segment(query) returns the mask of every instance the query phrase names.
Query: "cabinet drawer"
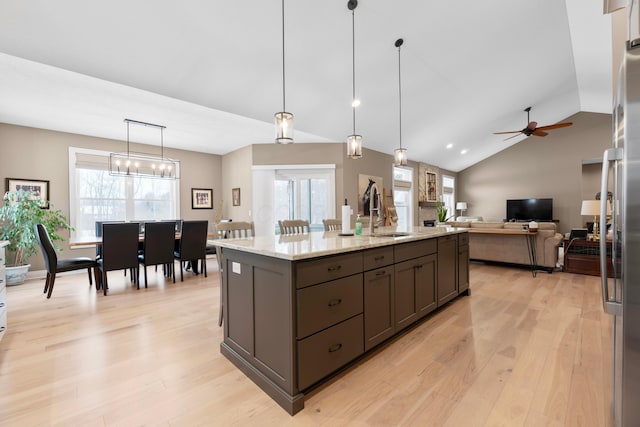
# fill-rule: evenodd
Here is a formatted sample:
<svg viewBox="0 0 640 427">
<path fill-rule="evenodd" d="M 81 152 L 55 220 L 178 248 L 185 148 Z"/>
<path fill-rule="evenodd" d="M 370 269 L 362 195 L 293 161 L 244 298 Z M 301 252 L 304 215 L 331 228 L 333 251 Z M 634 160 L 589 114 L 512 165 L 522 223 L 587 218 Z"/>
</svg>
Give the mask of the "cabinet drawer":
<svg viewBox="0 0 640 427">
<path fill-rule="evenodd" d="M 298 342 L 298 389 L 303 390 L 343 366 L 363 353 L 363 315 L 361 314 Z"/>
<path fill-rule="evenodd" d="M 362 312 L 363 308 L 362 274 L 358 274 L 302 289 L 297 291 L 298 315 L 298 322 L 297 339 L 303 338 L 321 330 L 329 327 Z"/>
<path fill-rule="evenodd" d="M 371 270 L 393 264 L 394 260 L 393 246 L 389 246 L 387 247 L 377 248 L 364 251 L 363 258 L 363 266 L 365 271 Z"/>
<path fill-rule="evenodd" d="M 310 261 L 303 261 L 297 264 L 297 288 L 301 288 L 344 277 L 362 272 L 363 263 L 362 262 L 362 251 L 355 253 L 328 257 Z"/>
<path fill-rule="evenodd" d="M 423 240 L 415 242 L 410 242 L 394 246 L 394 259 L 396 263 L 415 258 L 431 254 L 437 252 L 437 241 L 434 237 L 434 239 Z"/>
<path fill-rule="evenodd" d="M 458 244 L 461 245 L 468 245 L 469 239 L 469 233 L 467 232 L 463 233 L 458 234 Z"/>
</svg>

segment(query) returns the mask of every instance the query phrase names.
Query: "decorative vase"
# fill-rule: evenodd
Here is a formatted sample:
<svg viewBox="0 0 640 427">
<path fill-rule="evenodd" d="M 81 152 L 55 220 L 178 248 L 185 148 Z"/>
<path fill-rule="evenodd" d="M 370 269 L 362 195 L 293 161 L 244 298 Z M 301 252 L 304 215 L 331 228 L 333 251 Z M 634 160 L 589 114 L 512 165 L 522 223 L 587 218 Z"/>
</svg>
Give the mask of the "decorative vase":
<svg viewBox="0 0 640 427">
<path fill-rule="evenodd" d="M 6 279 L 6 285 L 9 286 L 19 285 L 24 283 L 26 279 L 28 271 L 31 265 L 27 263 L 27 265 L 14 266 L 10 267 L 9 266 L 5 267 Z"/>
</svg>

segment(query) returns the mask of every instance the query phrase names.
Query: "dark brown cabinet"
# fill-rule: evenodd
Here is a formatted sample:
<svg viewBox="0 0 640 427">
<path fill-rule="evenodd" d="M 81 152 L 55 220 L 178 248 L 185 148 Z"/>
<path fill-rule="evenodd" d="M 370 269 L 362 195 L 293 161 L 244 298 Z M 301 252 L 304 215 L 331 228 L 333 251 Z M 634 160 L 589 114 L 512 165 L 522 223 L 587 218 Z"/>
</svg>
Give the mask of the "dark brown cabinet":
<svg viewBox="0 0 640 427">
<path fill-rule="evenodd" d="M 392 336 L 395 332 L 393 317 L 394 313 L 394 272 L 394 249 L 391 245 L 385 247 L 369 249 L 363 252 L 364 287 L 364 340 L 365 352 Z"/>
<path fill-rule="evenodd" d="M 437 279 L 437 298 L 439 306 L 449 301 L 458 295 L 457 282 L 457 235 L 448 235 L 437 238 L 437 243 L 438 259 L 437 264 L 438 268 Z"/>
<path fill-rule="evenodd" d="M 365 352 L 384 341 L 395 333 L 394 322 L 394 270 L 393 265 L 372 270 L 364 273 L 364 340 Z"/>
<path fill-rule="evenodd" d="M 399 245 L 394 248 L 396 265 L 394 265 L 395 287 L 394 295 L 395 325 L 396 331 L 401 330 L 436 308 L 437 252 L 438 248 L 436 239 L 432 239 Z"/>
<path fill-rule="evenodd" d="M 458 270 L 458 293 L 460 294 L 464 292 L 468 294 L 469 284 L 469 256 L 468 233 L 458 234 L 458 258 L 457 262 Z"/>
<path fill-rule="evenodd" d="M 392 242 L 330 255 L 291 259 L 257 253 L 224 245 L 230 242 L 221 242 L 223 253 L 224 341 L 221 345 L 221 352 L 292 415 L 304 407 L 304 392 L 375 347 L 457 295 L 458 283 L 461 289 L 468 285 L 468 249 L 464 253 L 464 244 L 458 245 L 458 232 L 439 237 L 430 237 L 399 243 Z"/>
</svg>

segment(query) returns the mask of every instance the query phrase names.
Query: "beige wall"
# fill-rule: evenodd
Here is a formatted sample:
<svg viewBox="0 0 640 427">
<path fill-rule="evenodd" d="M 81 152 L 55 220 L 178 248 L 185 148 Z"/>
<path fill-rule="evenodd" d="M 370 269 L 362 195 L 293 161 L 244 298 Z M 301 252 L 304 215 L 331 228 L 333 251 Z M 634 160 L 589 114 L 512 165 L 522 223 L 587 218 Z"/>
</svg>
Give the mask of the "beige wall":
<svg viewBox="0 0 640 427">
<path fill-rule="evenodd" d="M 223 218 L 231 218 L 237 221 L 252 221 L 252 185 L 251 168 L 253 155 L 251 146 L 248 146 L 223 156 L 222 165 L 222 186 L 223 214 Z M 240 206 L 233 206 L 232 197 L 232 188 L 240 188 Z"/>
<path fill-rule="evenodd" d="M 75 147 L 118 152 L 126 150 L 125 142 L 80 135 L 5 124 L 0 123 L 0 176 L 3 180 L 7 177 L 46 180 L 50 180 L 50 200 L 55 209 L 60 209 L 69 218 L 69 172 L 68 147 Z M 221 156 L 165 148 L 164 155 L 181 161 L 180 196 L 180 216 L 184 219 L 206 219 L 213 222 L 213 210 L 191 210 L 191 188 L 213 188 L 214 207 L 220 198 L 221 187 Z M 63 251 L 60 257 L 83 256 L 95 255 L 94 249 L 78 249 L 70 250 L 67 245 L 62 245 Z M 32 265 L 31 270 L 45 269 L 41 255 L 28 260 Z M 150 153 L 159 153 L 158 148 L 132 144 L 132 150 Z"/>
<path fill-rule="evenodd" d="M 479 215 L 486 219 L 495 219 L 502 220 L 506 214 L 506 199 L 514 199 L 536 197 L 540 198 L 547 197 L 553 198 L 554 217 L 560 221 L 558 225 L 560 231 L 564 233 L 575 227 L 582 227 L 587 219 L 580 216 L 580 208 L 583 194 L 591 194 L 592 188 L 583 188 L 583 160 L 601 159 L 603 151 L 611 145 L 611 115 L 581 112 L 565 120 L 574 122 L 573 126 L 551 131 L 547 137 L 538 137 L 532 136 L 481 162 L 458 173 L 458 199 L 468 201 L 468 215 Z M 592 185 L 591 181 L 585 185 Z"/>
</svg>

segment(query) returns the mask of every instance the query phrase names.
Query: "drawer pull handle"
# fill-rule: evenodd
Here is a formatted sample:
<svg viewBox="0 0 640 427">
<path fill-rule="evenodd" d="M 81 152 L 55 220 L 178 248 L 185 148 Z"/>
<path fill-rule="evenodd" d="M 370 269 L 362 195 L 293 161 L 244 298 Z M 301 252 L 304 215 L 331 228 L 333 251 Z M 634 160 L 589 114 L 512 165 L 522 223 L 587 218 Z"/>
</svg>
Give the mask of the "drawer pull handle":
<svg viewBox="0 0 640 427">
<path fill-rule="evenodd" d="M 1 326 L 0 328 L 0 332 L 3 332 L 6 328 L 7 327 Z"/>
<path fill-rule="evenodd" d="M 342 300 L 338 298 L 337 299 L 333 299 L 329 301 L 328 306 L 330 307 L 334 307 L 340 304 L 341 304 Z"/>
<path fill-rule="evenodd" d="M 335 272 L 340 270 L 341 269 L 341 265 L 336 265 L 338 266 L 333 266 L 328 268 L 327 270 L 330 272 Z"/>
<path fill-rule="evenodd" d="M 5 303 L 0 303 L 0 308 L 3 308 L 5 305 Z"/>
<path fill-rule="evenodd" d="M 423 268 L 423 264 L 418 264 L 414 267 L 417 269 L 419 269 Z"/>
<path fill-rule="evenodd" d="M 340 342 L 339 344 L 335 344 L 329 347 L 328 352 L 331 353 L 338 351 L 342 348 L 342 344 Z"/>
<path fill-rule="evenodd" d="M 386 257 L 383 255 L 381 256 L 377 256 L 373 259 L 376 261 L 380 261 L 384 259 Z"/>
</svg>

